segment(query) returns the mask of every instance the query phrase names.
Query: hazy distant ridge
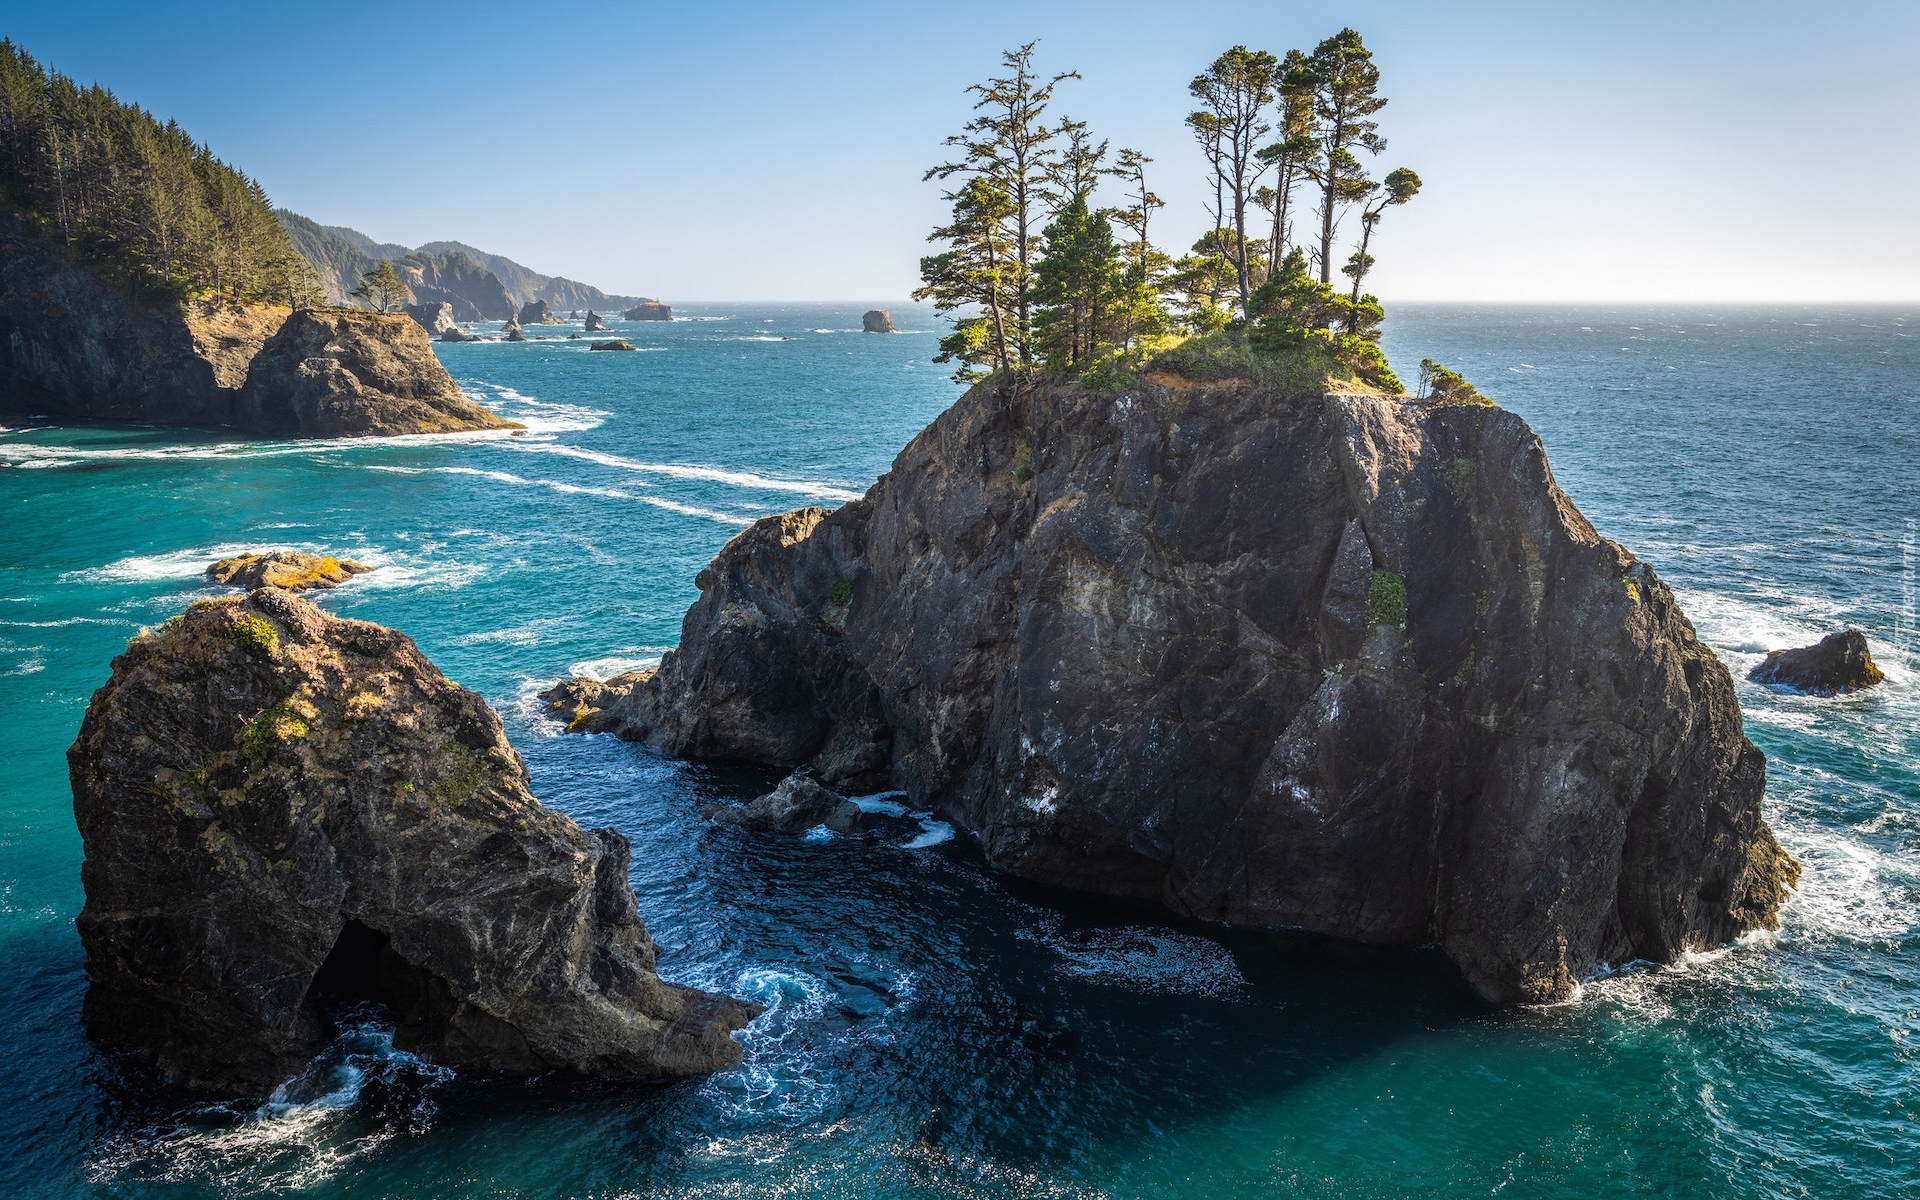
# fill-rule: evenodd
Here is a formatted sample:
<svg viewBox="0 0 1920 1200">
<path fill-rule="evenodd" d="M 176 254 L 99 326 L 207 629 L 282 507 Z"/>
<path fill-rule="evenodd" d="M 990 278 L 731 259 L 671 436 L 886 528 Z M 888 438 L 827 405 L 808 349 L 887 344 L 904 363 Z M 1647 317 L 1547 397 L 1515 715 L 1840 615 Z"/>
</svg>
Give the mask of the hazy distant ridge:
<svg viewBox="0 0 1920 1200">
<path fill-rule="evenodd" d="M 561 277 L 546 276 L 514 261 L 456 241 L 436 241 L 415 247 L 379 242 L 349 227 L 325 226 L 284 208 L 274 210 L 295 248 L 320 272 L 330 302 L 343 305 L 362 274 L 384 260 L 422 264 L 457 253 L 497 277 L 517 306 L 541 298 L 556 310 L 593 309 L 605 312 L 637 305 L 648 297 L 609 294 L 593 286 Z"/>
</svg>

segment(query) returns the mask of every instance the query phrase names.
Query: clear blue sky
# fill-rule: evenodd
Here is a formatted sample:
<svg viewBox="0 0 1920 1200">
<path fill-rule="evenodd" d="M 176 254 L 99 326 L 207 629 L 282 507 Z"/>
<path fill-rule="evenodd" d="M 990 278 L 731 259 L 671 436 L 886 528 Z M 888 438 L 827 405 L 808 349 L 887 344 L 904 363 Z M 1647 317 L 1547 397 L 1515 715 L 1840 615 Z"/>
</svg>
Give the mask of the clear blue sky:
<svg viewBox="0 0 1920 1200">
<path fill-rule="evenodd" d="M 1427 190 L 1382 225 L 1372 286 L 1391 299 L 1920 299 L 1920 102 L 1912 79 L 1920 45 L 1920 4 L 1906 3 L 1285 3 L 645 4 L 8 4 L 0 30 L 53 67 L 174 118 L 299 213 L 398 243 L 458 239 L 607 289 L 679 299 L 896 299 L 908 292 L 941 202 L 920 176 L 968 113 L 962 88 L 993 70 L 1000 49 L 1037 36 L 1042 66 L 1086 75 L 1062 88 L 1060 109 L 1155 157 L 1164 242 L 1186 244 L 1202 229 L 1200 158 L 1182 127 L 1188 78 L 1235 41 L 1283 53 L 1352 23 L 1374 48 L 1391 104 L 1382 115 L 1390 147 L 1377 165 L 1418 169 Z"/>
</svg>

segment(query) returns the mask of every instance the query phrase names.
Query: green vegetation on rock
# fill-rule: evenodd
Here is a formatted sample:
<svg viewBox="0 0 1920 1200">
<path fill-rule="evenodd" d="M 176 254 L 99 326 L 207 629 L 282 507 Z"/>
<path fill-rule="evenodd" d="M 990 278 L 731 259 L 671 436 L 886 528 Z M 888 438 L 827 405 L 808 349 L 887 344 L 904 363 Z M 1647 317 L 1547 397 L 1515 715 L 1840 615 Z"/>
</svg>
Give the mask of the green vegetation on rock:
<svg viewBox="0 0 1920 1200">
<path fill-rule="evenodd" d="M 277 634 L 271 622 L 260 616 L 248 614 L 237 618 L 229 634 L 231 640 L 253 654 L 264 657 L 272 655 L 277 646 Z"/>
<path fill-rule="evenodd" d="M 292 699 L 288 698 L 278 702 L 262 712 L 249 723 L 241 735 L 240 744 L 243 756 L 248 762 L 257 764 L 263 761 L 277 744 L 287 739 L 305 737 L 309 731 L 309 726 L 294 709 Z"/>
<path fill-rule="evenodd" d="M 1408 616 L 1408 598 L 1404 582 L 1398 575 L 1383 569 L 1374 569 L 1368 586 L 1366 598 L 1366 622 L 1368 626 L 1388 625 L 1401 626 L 1405 624 Z"/>
</svg>

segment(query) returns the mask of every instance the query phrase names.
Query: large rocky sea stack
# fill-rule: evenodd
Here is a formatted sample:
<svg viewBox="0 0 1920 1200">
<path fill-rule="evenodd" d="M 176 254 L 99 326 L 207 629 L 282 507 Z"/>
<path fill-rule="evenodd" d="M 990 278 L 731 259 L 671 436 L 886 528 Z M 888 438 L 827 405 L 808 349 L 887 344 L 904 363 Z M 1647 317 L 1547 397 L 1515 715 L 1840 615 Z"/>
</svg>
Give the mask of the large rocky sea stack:
<svg viewBox="0 0 1920 1200">
<path fill-rule="evenodd" d="M 329 1002 L 384 1001 L 396 1015 L 395 1045 L 436 1061 L 524 1072 L 564 1069 L 653 1077 L 709 1071 L 738 1057 L 730 1034 L 759 1011 L 751 1004 L 662 982 L 627 877 L 629 842 L 613 829 L 585 831 L 529 794 L 525 769 L 484 700 L 445 679 L 405 636 L 372 624 L 336 618 L 286 592 L 266 587 L 247 597 L 205 602 L 130 645 L 92 701 L 69 758 L 77 822 L 85 844 L 85 906 L 77 922 L 87 959 L 86 1027 L 101 1042 L 148 1056 L 171 1079 L 260 1092 L 295 1073 L 329 1038 Z"/>
<path fill-rule="evenodd" d="M 599 687 L 573 727 L 614 731 L 674 755 L 811 766 L 828 784 L 897 785 L 977 835 L 990 862 L 1022 876 L 1115 895 L 1152 898 L 1201 920 L 1311 931 L 1389 945 L 1438 944 L 1480 992 L 1500 1002 L 1556 1002 L 1598 965 L 1665 959 L 1771 925 L 1795 870 L 1760 816 L 1766 760 L 1745 737 L 1732 681 L 1650 568 L 1595 531 L 1554 483 L 1540 441 L 1520 417 L 1487 405 L 1425 406 L 1395 398 L 1287 393 L 1232 380 L 1203 384 L 1161 373 L 1118 395 L 1063 385 L 1009 393 L 979 386 L 913 440 L 861 501 L 762 519 L 729 543 L 697 580 L 702 593 L 660 669 Z"/>
</svg>

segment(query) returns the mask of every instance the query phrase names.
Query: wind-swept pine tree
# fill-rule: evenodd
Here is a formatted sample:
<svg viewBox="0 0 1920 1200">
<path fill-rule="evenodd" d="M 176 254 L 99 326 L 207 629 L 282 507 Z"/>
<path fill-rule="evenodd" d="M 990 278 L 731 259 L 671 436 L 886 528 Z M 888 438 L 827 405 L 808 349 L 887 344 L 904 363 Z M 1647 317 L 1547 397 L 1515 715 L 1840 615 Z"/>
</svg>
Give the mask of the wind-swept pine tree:
<svg viewBox="0 0 1920 1200">
<path fill-rule="evenodd" d="M 1031 341 L 1032 269 L 1040 255 L 1042 214 L 1062 201 L 1053 180 L 1058 159 L 1054 143 L 1061 131 L 1043 120 L 1055 87 L 1066 79 L 1080 79 L 1078 72 L 1060 72 L 1046 79 L 1032 72 L 1034 41 L 1002 54 L 1007 74 L 970 87 L 977 115 L 946 143 L 964 151 L 958 159 L 930 169 L 923 178 L 943 180 L 959 174 L 976 174 L 1011 203 L 1007 234 L 1011 255 L 998 269 L 1009 310 L 1011 350 L 1024 367 L 1034 361 Z"/>
<path fill-rule="evenodd" d="M 1214 195 L 1210 210 L 1214 220 L 1214 252 L 1225 255 L 1235 266 L 1238 293 L 1243 314 L 1254 284 L 1247 232 L 1247 214 L 1266 168 L 1259 158 L 1260 142 L 1271 129 L 1264 108 L 1273 101 L 1279 63 L 1272 54 L 1236 45 L 1218 57 L 1205 71 L 1190 82 L 1189 91 L 1203 106 L 1185 118 L 1208 159 Z"/>
<path fill-rule="evenodd" d="M 1378 200 L 1362 209 L 1362 237 L 1359 246 L 1341 271 L 1353 279 L 1350 301 L 1349 336 L 1359 336 L 1363 333 L 1359 322 L 1363 299 L 1361 289 L 1364 277 L 1375 261 L 1368 251 L 1373 231 L 1387 208 L 1404 204 L 1417 194 L 1422 184 L 1418 175 L 1410 169 L 1402 168 L 1389 172 L 1382 184 L 1373 189 L 1378 192 Z"/>
<path fill-rule="evenodd" d="M 930 234 L 929 241 L 946 242 L 948 250 L 920 259 L 922 286 L 912 294 L 915 300 L 931 300 L 942 316 L 977 306 L 980 312 L 959 318 L 950 334 L 941 340 L 936 362 L 959 362 L 954 381 L 967 382 L 986 376 L 989 367 L 1010 374 L 1014 356 L 1008 317 L 1009 279 L 1019 266 L 1007 224 L 1017 211 L 1012 199 L 983 176 L 972 176 L 945 197 L 953 203 L 951 222 Z"/>
<path fill-rule="evenodd" d="M 1372 118 L 1388 101 L 1377 95 L 1380 73 L 1358 33 L 1348 27 L 1319 43 L 1307 58 L 1303 79 L 1311 88 L 1321 150 L 1311 176 L 1320 186 L 1322 194 L 1318 264 L 1320 282 L 1331 281 L 1334 232 L 1341 208 L 1366 198 L 1371 189 L 1355 149 L 1378 155 L 1387 146 Z"/>
</svg>

